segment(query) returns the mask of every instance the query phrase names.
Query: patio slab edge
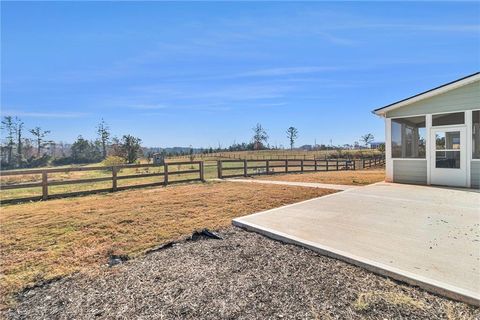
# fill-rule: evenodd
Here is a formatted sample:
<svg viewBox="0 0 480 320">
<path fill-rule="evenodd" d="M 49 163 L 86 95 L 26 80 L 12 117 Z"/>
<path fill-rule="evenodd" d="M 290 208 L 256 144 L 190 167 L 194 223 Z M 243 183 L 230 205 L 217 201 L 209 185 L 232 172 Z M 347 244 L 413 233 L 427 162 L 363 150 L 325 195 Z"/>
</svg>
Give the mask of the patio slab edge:
<svg viewBox="0 0 480 320">
<path fill-rule="evenodd" d="M 365 269 L 374 273 L 400 281 L 423 289 L 429 292 L 455 300 L 479 307 L 480 307 L 480 294 L 425 277 L 380 263 L 339 250 L 281 232 L 252 223 L 246 221 L 241 217 L 232 220 L 233 225 L 240 228 L 258 233 L 272 239 L 303 247 L 329 257 L 340 260 Z M 255 215 L 260 214 L 263 212 L 255 213 Z"/>
</svg>

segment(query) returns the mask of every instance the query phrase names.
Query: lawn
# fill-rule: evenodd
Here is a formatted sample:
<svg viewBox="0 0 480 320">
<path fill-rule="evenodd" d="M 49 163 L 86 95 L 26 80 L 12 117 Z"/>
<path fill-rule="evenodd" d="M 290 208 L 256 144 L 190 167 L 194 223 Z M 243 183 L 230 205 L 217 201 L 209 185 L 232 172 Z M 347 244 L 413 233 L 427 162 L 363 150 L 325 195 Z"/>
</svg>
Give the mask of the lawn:
<svg viewBox="0 0 480 320">
<path fill-rule="evenodd" d="M 303 182 L 320 183 L 354 185 L 365 185 L 377 182 L 384 181 L 385 177 L 385 170 L 383 169 L 374 169 L 350 171 L 339 171 L 317 172 L 293 174 L 283 174 L 263 176 L 257 176 L 256 179 L 260 179 L 282 181 Z"/>
<path fill-rule="evenodd" d="M 196 229 L 203 228 L 218 229 L 230 225 L 232 218 L 331 193 L 335 191 L 321 189 L 284 186 L 243 184 L 223 182 L 213 182 L 205 184 L 193 184 L 131 190 L 113 193 L 4 206 L 0 210 L 0 266 L 2 271 L 1 286 L 2 305 L 8 303 L 7 298 L 10 294 L 43 281 L 68 275 L 78 271 L 91 271 L 107 263 L 110 254 L 134 256 L 141 255 L 146 249 L 189 234 Z"/>
</svg>

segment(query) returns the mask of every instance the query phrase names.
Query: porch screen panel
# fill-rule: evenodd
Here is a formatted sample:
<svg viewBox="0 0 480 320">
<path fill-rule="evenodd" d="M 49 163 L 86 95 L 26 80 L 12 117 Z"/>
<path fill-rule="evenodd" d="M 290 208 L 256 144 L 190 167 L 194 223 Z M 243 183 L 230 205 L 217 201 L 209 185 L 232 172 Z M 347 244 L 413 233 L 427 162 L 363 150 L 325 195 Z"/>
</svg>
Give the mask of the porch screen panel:
<svg viewBox="0 0 480 320">
<path fill-rule="evenodd" d="M 396 118 L 391 120 L 391 136 L 392 158 L 425 158 L 426 154 L 426 137 L 425 116 L 418 116 L 416 117 Z"/>
</svg>

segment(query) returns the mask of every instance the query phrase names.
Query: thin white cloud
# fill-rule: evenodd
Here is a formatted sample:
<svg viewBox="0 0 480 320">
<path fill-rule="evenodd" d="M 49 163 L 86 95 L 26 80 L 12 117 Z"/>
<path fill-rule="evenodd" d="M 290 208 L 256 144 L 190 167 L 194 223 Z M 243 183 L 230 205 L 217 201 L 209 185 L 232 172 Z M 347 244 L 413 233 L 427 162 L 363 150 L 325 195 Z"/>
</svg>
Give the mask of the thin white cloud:
<svg viewBox="0 0 480 320">
<path fill-rule="evenodd" d="M 336 67 L 312 66 L 300 66 L 298 67 L 283 67 L 264 69 L 255 70 L 248 72 L 241 73 L 231 76 L 234 77 L 261 77 L 278 76 L 282 76 L 302 74 L 316 73 L 328 71 L 336 71 L 342 68 Z"/>
<path fill-rule="evenodd" d="M 167 106 L 162 104 L 133 104 L 126 107 L 128 108 L 142 110 L 158 110 L 167 108 Z"/>
<path fill-rule="evenodd" d="M 194 105 L 182 104 L 180 105 L 173 105 L 169 106 L 167 110 L 164 111 L 166 112 L 154 112 L 156 111 L 149 112 L 145 112 L 141 113 L 141 115 L 146 116 L 157 116 L 161 115 L 162 116 L 172 114 L 170 111 L 177 110 L 193 110 L 197 111 L 218 112 L 223 112 L 232 110 L 232 108 L 233 107 L 221 104 L 216 105 L 214 104 L 198 105 Z"/>
<path fill-rule="evenodd" d="M 30 117 L 35 118 L 79 118 L 83 117 L 88 116 L 88 113 L 70 112 L 33 112 L 13 110 L 2 110 L 2 115 L 4 116 L 8 115 L 9 116 Z"/>
<path fill-rule="evenodd" d="M 249 105 L 244 106 L 244 107 L 251 108 L 276 108 L 285 106 L 289 105 L 285 102 L 274 102 L 270 103 L 265 103 Z"/>
<path fill-rule="evenodd" d="M 172 101 L 176 104 L 180 101 L 193 100 L 197 103 L 200 101 L 200 103 L 216 104 L 236 101 L 278 98 L 284 96 L 285 93 L 293 89 L 293 85 L 265 84 L 254 84 L 218 85 L 207 88 L 196 83 L 192 85 L 175 86 L 171 91 L 163 85 L 153 85 L 131 87 L 131 89 L 137 92 L 141 92 L 140 96 L 136 93 L 136 97 L 129 97 L 128 100 L 141 99 L 145 101 L 152 101 L 162 99 L 169 109 Z M 128 104 L 123 102 L 121 105 L 126 107 L 130 105 L 135 107 L 135 103 Z"/>
<path fill-rule="evenodd" d="M 371 24 L 365 23 L 367 24 L 362 24 L 352 25 L 348 28 L 360 28 L 383 29 L 393 29 L 415 31 L 443 32 L 455 32 L 468 33 L 472 32 L 476 33 L 480 32 L 480 24 L 449 24 L 439 25 L 425 24 L 415 24 L 393 23 L 385 23 Z"/>
</svg>

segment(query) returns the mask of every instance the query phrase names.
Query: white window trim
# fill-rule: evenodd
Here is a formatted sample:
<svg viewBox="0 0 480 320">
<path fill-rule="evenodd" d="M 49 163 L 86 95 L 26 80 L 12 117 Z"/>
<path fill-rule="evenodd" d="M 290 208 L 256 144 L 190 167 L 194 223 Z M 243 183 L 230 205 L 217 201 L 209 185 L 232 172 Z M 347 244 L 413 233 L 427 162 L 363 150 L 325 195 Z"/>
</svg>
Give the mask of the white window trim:
<svg viewBox="0 0 480 320">
<path fill-rule="evenodd" d="M 430 114 L 419 114 L 421 115 L 397 116 L 399 117 L 385 118 L 390 120 L 390 127 L 388 130 L 389 135 L 388 137 L 391 138 L 391 120 L 408 118 L 415 117 L 425 116 L 426 125 L 425 128 L 427 133 L 428 131 L 427 122 L 427 118 Z M 426 142 L 426 154 L 424 158 L 395 158 L 391 157 L 391 139 L 389 140 L 390 146 L 390 153 L 389 153 L 391 161 L 396 160 L 427 160 L 428 139 L 428 135 L 426 138 L 425 136 Z M 386 154 L 387 152 L 387 147 L 385 150 Z M 392 175 L 392 180 L 393 178 L 393 173 Z M 387 138 L 387 134 L 385 135 Z"/>
<path fill-rule="evenodd" d="M 389 119 L 395 120 L 396 119 L 409 118 L 414 117 L 427 116 L 427 114 L 416 114 L 416 115 L 400 116 L 390 117 Z"/>
<path fill-rule="evenodd" d="M 385 118 L 385 146 L 386 168 L 386 174 L 385 181 L 389 182 L 393 182 L 393 162 L 391 154 L 391 147 L 392 143 L 391 138 L 391 118 Z"/>
<path fill-rule="evenodd" d="M 441 114 L 456 113 L 462 112 L 463 111 L 449 112 L 445 112 L 430 114 L 422 114 L 385 118 L 385 134 L 386 140 L 385 144 L 386 162 L 386 181 L 393 181 L 393 161 L 427 161 L 427 185 L 431 185 L 431 165 L 432 167 L 431 158 L 431 142 L 430 133 L 432 129 L 436 129 L 462 127 L 466 128 L 466 147 L 467 159 L 466 163 L 467 187 L 471 188 L 471 161 L 480 162 L 480 159 L 473 159 L 473 143 L 472 132 L 473 128 L 472 123 L 472 111 L 480 111 L 480 109 L 464 110 L 465 115 L 464 120 L 465 120 L 464 124 L 437 126 L 432 126 L 432 121 L 433 115 Z M 425 116 L 426 144 L 426 153 L 425 158 L 393 158 L 391 155 L 392 146 L 391 135 L 392 120 L 413 117 L 417 117 L 419 116 Z"/>
<path fill-rule="evenodd" d="M 432 153 L 431 147 L 431 143 L 430 138 L 431 140 L 431 134 L 430 134 L 432 126 L 432 114 L 427 114 L 426 117 L 426 146 L 426 150 L 427 170 L 427 185 L 431 185 L 431 168 L 432 164 L 431 159 L 431 151 Z"/>
<path fill-rule="evenodd" d="M 467 125 L 465 124 L 457 124 L 453 125 L 449 125 L 435 126 L 431 125 L 431 128 L 437 129 L 448 128 L 454 127 L 452 128 L 459 127 L 464 127 Z"/>
<path fill-rule="evenodd" d="M 432 126 L 432 121 L 433 115 L 441 114 L 456 113 L 462 112 L 463 111 L 449 112 L 444 112 L 425 114 L 420 114 L 404 116 L 398 116 L 389 118 L 385 118 L 385 147 L 386 169 L 386 181 L 393 181 L 393 161 L 427 161 L 427 185 L 430 185 L 431 173 L 430 173 L 432 164 L 431 161 L 431 148 L 430 133 L 432 129 L 455 128 L 466 128 L 466 144 L 467 162 L 466 167 L 467 183 L 467 187 L 471 188 L 472 177 L 471 174 L 471 166 L 472 162 L 480 162 L 480 159 L 473 159 L 473 129 L 472 118 L 473 111 L 480 111 L 480 109 L 464 110 L 465 118 L 464 124 L 460 124 L 439 126 Z M 392 142 L 391 138 L 392 128 L 392 120 L 415 117 L 420 117 L 425 116 L 425 129 L 427 133 L 425 139 L 425 158 L 392 158 Z"/>
<path fill-rule="evenodd" d="M 468 117 L 466 112 L 466 118 L 469 117 L 469 123 L 467 127 L 467 135 L 469 135 L 470 139 L 470 147 L 469 149 L 467 145 L 467 149 L 469 153 L 469 157 L 470 161 L 479 162 L 480 162 L 480 158 L 476 159 L 477 158 L 473 158 L 473 122 L 472 124 L 473 116 L 473 111 L 480 111 L 480 109 L 473 109 L 471 110 L 465 111 L 470 113 L 469 114 Z M 471 163 L 470 165 L 470 170 L 471 168 Z"/>
<path fill-rule="evenodd" d="M 467 187 L 471 189 L 471 161 L 473 157 L 473 133 L 472 135 L 473 130 L 472 117 L 472 110 L 466 110 L 464 116 L 466 127 L 466 142 L 467 162 L 466 166 L 467 182 Z"/>
</svg>

